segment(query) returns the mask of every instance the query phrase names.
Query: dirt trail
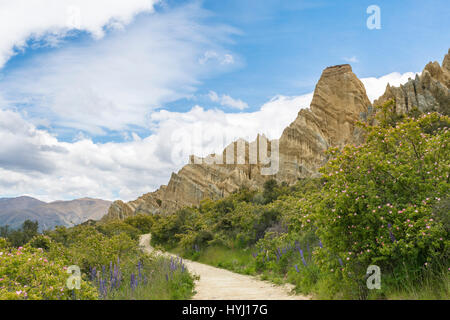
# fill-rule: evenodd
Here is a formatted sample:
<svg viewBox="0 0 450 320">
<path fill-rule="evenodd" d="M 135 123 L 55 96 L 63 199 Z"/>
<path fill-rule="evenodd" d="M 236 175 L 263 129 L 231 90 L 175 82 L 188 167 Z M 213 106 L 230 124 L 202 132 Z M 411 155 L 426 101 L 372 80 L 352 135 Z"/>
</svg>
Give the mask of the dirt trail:
<svg viewBox="0 0 450 320">
<path fill-rule="evenodd" d="M 292 286 L 287 285 L 281 286 L 275 285 L 266 281 L 259 280 L 254 277 L 234 273 L 230 271 L 213 267 L 211 266 L 188 260 L 182 260 L 191 273 L 201 276 L 196 285 L 196 293 L 193 299 L 196 300 L 306 300 L 310 297 L 299 295 L 294 295 L 290 294 Z M 150 245 L 150 233 L 140 237 L 140 244 L 144 251 L 150 253 L 155 251 Z M 158 252 L 156 253 L 172 256 L 173 254 Z"/>
</svg>

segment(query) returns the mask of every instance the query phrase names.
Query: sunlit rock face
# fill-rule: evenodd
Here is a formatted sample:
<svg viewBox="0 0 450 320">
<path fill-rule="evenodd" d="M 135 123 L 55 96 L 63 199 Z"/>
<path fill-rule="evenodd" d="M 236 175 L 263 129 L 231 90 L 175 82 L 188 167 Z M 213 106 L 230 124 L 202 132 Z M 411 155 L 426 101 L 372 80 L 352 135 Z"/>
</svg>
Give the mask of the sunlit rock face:
<svg viewBox="0 0 450 320">
<path fill-rule="evenodd" d="M 437 62 L 431 62 L 426 65 L 421 75 L 416 75 L 415 79 L 411 79 L 405 84 L 398 87 L 392 87 L 388 85 L 384 94 L 379 99 L 374 102 L 374 105 L 381 105 L 385 102 L 391 99 L 395 99 L 396 103 L 396 111 L 399 113 L 405 113 L 416 107 L 422 112 L 437 111 L 446 115 L 450 115 L 450 50 L 442 62 L 442 66 Z"/>
<path fill-rule="evenodd" d="M 173 173 L 168 184 L 160 187 L 157 191 L 145 194 L 137 199 L 127 203 L 118 200 L 112 204 L 107 215 L 103 219 L 122 218 L 139 213 L 155 214 L 160 213 L 171 213 L 182 207 L 198 205 L 200 201 L 207 198 L 218 199 L 228 195 L 241 187 L 260 188 L 267 179 L 274 178 L 280 182 L 294 183 L 300 178 L 318 176 L 318 170 L 326 161 L 324 151 L 331 147 L 342 147 L 347 144 L 360 144 L 363 140 L 361 132 L 355 125 L 356 121 L 366 118 L 372 109 L 363 84 L 352 71 L 351 65 L 346 64 L 325 68 L 315 88 L 313 99 L 309 109 L 301 109 L 297 117 L 283 132 L 280 139 L 270 141 L 264 136 L 258 136 L 255 141 L 248 142 L 241 139 L 231 144 L 219 155 L 211 155 L 205 158 L 191 156 L 190 163 L 186 165 L 177 173 Z M 397 112 L 404 113 L 415 107 L 422 111 L 437 111 L 449 115 L 450 101 L 449 87 L 450 83 L 450 54 L 446 54 L 441 67 L 438 62 L 428 63 L 421 75 L 398 87 L 387 86 L 386 91 L 373 105 L 380 105 L 393 98 L 397 101 Z"/>
</svg>

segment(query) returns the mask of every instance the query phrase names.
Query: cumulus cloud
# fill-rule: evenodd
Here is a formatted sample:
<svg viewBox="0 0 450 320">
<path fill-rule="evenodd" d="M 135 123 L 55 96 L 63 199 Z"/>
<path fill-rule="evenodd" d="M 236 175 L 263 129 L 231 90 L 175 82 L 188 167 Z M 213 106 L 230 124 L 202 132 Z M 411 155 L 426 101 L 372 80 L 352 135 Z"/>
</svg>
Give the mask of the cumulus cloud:
<svg viewBox="0 0 450 320">
<path fill-rule="evenodd" d="M 86 31 L 97 39 L 103 37 L 107 28 L 121 28 L 130 22 L 137 13 L 153 11 L 153 7 L 159 0 L 93 0 L 15 0 L 13 1 L 0 1 L 0 69 L 9 58 L 18 52 L 25 49 L 29 40 L 40 41 L 44 45 L 54 46 L 71 31 L 75 30 Z"/>
<path fill-rule="evenodd" d="M 243 110 L 247 108 L 248 108 L 248 104 L 243 101 L 239 99 L 235 99 L 228 95 L 224 95 L 220 96 L 215 92 L 214 91 L 210 91 L 208 95 L 210 99 L 212 102 L 216 102 L 223 106 L 225 106 L 236 109 Z"/>
<path fill-rule="evenodd" d="M 388 83 L 392 86 L 399 86 L 407 82 L 409 78 L 413 78 L 419 73 L 407 72 L 402 74 L 397 72 L 391 73 L 378 78 L 373 77 L 365 78 L 361 79 L 361 80 L 365 87 L 369 100 L 372 102 L 380 97 L 385 91 L 386 87 Z"/>
<path fill-rule="evenodd" d="M 218 109 L 206 110 L 199 106 L 195 106 L 188 112 L 180 113 L 161 110 L 152 114 L 150 119 L 155 133 L 142 139 L 134 133 L 129 141 L 118 143 L 96 143 L 82 135 L 75 142 L 62 142 L 45 130 L 40 130 L 25 120 L 23 115 L 15 111 L 5 110 L 0 111 L 0 192 L 1 196 L 31 195 L 43 200 L 68 199 L 87 196 L 112 200 L 117 199 L 131 200 L 168 182 L 171 172 L 179 170 L 187 161 L 190 154 L 205 156 L 213 152 L 221 152 L 226 145 L 239 138 L 254 140 L 259 132 L 271 138 L 278 138 L 286 126 L 294 120 L 300 108 L 308 107 L 312 98 L 312 94 L 296 97 L 278 96 L 265 104 L 258 111 L 246 113 L 230 114 Z"/>
<path fill-rule="evenodd" d="M 227 27 L 200 23 L 206 13 L 195 3 L 153 15 L 146 14 L 131 22 L 138 12 L 151 12 L 155 1 L 83 0 L 19 1 L 0 1 L 0 68 L 12 55 L 27 48 L 30 39 L 41 45 L 58 46 L 51 51 L 37 55 L 5 74 L 0 81 L 0 196 L 30 195 L 46 201 L 84 197 L 131 200 L 168 182 L 172 172 L 179 170 L 191 154 L 201 156 L 221 152 L 226 145 L 239 138 L 254 140 L 259 132 L 272 139 L 279 138 L 284 130 L 296 117 L 299 109 L 309 107 L 313 93 L 290 97 L 278 95 L 253 112 L 228 113 L 219 109 L 210 109 L 197 105 L 187 112 L 175 112 L 156 108 L 168 102 L 192 95 L 201 81 L 212 72 L 219 73 L 239 66 L 240 61 L 237 55 L 223 48 L 237 30 Z M 372 101 L 383 93 L 387 83 L 398 85 L 414 75 L 393 73 L 383 77 L 362 79 L 369 97 Z M 243 110 L 249 106 L 241 100 L 211 91 L 208 98 L 222 106 Z M 59 46 L 66 36 L 75 29 L 86 31 L 95 38 Z M 104 135 L 112 130 L 123 136 L 123 142 L 94 142 L 88 135 Z M 70 129 L 74 140 L 68 142 L 53 134 L 55 127 Z M 151 130 L 151 134 L 142 135 L 141 127 Z"/>
<path fill-rule="evenodd" d="M 189 155 L 194 154 L 200 156 L 221 152 L 225 146 L 241 137 L 252 142 L 258 133 L 264 134 L 271 139 L 279 138 L 284 130 L 296 117 L 300 109 L 309 107 L 313 93 L 292 97 L 277 96 L 263 105 L 259 110 L 252 112 L 228 113 L 218 109 L 206 109 L 197 105 L 187 112 L 174 112 L 166 110 L 154 111 L 149 118 L 153 134 L 146 137 L 140 137 L 132 132 L 126 142 L 95 143 L 89 138 L 81 134 L 74 142 L 62 142 L 46 131 L 37 129 L 34 125 L 26 121 L 24 115 L 16 111 L 4 110 L 0 111 L 0 194 L 4 196 L 31 195 L 47 201 L 58 199 L 69 199 L 87 196 L 112 200 L 116 199 L 131 200 L 168 182 L 171 173 L 180 169 L 188 160 Z M 362 79 L 371 100 L 378 96 L 380 91 L 389 82 L 397 85 L 405 82 L 415 74 L 398 74 L 394 73 L 378 78 L 368 78 Z"/>
<path fill-rule="evenodd" d="M 154 109 L 166 103 L 191 95 L 203 78 L 214 72 L 222 72 L 235 65 L 234 59 L 220 54 L 223 50 L 220 45 L 225 43 L 234 30 L 225 26 L 218 26 L 202 23 L 202 18 L 208 14 L 196 2 L 155 14 L 141 16 L 128 26 L 125 32 L 118 30 L 109 33 L 100 41 L 89 41 L 70 43 L 44 54 L 39 54 L 24 64 L 6 74 L 0 82 L 0 95 L 12 105 L 19 104 L 28 110 L 31 116 L 44 118 L 50 120 L 52 125 L 84 131 L 94 135 L 102 135 L 110 130 L 123 131 L 135 126 L 147 127 L 149 114 Z M 214 52 L 217 56 L 202 64 L 197 61 L 207 52 Z"/>
</svg>

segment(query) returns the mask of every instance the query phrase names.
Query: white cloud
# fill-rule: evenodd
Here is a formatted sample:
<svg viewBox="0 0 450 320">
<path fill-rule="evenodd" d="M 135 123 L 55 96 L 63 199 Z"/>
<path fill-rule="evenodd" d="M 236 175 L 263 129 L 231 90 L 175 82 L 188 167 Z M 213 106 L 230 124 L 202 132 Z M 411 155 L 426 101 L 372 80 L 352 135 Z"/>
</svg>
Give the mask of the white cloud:
<svg viewBox="0 0 450 320">
<path fill-rule="evenodd" d="M 207 26 L 198 22 L 205 13 L 196 3 L 163 13 L 138 18 L 134 24 L 130 22 L 138 12 L 150 12 L 155 1 L 133 0 L 104 0 L 0 1 L 0 67 L 18 50 L 25 50 L 28 39 L 41 40 L 45 45 L 58 46 L 71 29 L 78 28 L 91 34 L 98 40 L 66 45 L 33 58 L 28 63 L 4 76 L 0 83 L 0 196 L 31 195 L 46 201 L 84 197 L 131 200 L 166 183 L 172 173 L 186 163 L 190 154 L 205 156 L 213 152 L 221 152 L 226 145 L 241 137 L 251 142 L 259 132 L 272 139 L 280 137 L 285 127 L 295 119 L 300 109 L 309 107 L 313 93 L 295 97 L 277 96 L 254 112 L 229 113 L 216 109 L 208 110 L 197 105 L 185 113 L 154 109 L 167 102 L 191 95 L 200 81 L 211 72 L 220 72 L 239 65 L 239 57 L 221 47 L 236 31 L 224 26 Z M 382 94 L 387 83 L 394 85 L 405 82 L 410 74 L 392 74 L 383 77 L 362 79 L 371 101 Z M 108 130 L 116 130 L 125 137 L 125 142 L 94 143 L 83 131 L 101 135 Z M 45 129 L 37 129 L 37 125 L 66 127 L 76 132 L 73 142 L 63 142 Z M 222 105 L 242 110 L 248 107 L 244 101 L 210 91 L 210 98 Z M 154 132 L 146 137 L 135 132 L 136 127 L 149 127 Z M 79 6 L 80 19 L 71 19 L 78 13 L 70 5 Z M 20 111 L 10 108 L 18 104 L 28 106 Z M 115 30 L 105 35 L 105 28 Z M 127 24 L 126 35 L 121 29 Z"/>
<path fill-rule="evenodd" d="M 193 107 L 189 112 L 181 113 L 162 110 L 152 114 L 151 119 L 155 133 L 143 139 L 132 133 L 130 141 L 119 143 L 95 143 L 81 134 L 75 142 L 62 142 L 44 130 L 39 130 L 19 113 L 8 110 L 0 110 L 0 195 L 5 196 L 30 195 L 46 201 L 58 199 L 69 199 L 87 196 L 113 200 L 117 198 L 131 200 L 168 182 L 171 172 L 179 170 L 187 161 L 190 154 L 204 156 L 212 152 L 221 152 L 225 146 L 240 137 L 250 140 L 255 139 L 257 133 L 262 133 L 271 138 L 278 138 L 286 126 L 294 120 L 300 108 L 308 107 L 312 98 L 312 94 L 298 97 L 276 97 L 262 106 L 260 110 L 249 113 L 229 114 L 219 110 L 206 110 L 198 106 Z"/>
<path fill-rule="evenodd" d="M 401 74 L 397 72 L 394 72 L 378 78 L 373 77 L 365 78 L 361 79 L 361 80 L 365 87 L 369 100 L 372 102 L 380 97 L 385 91 L 386 87 L 388 83 L 392 86 L 399 86 L 407 82 L 409 78 L 413 79 L 419 73 L 408 72 Z"/>
<path fill-rule="evenodd" d="M 228 53 L 219 53 L 215 51 L 207 50 L 198 60 L 198 62 L 202 65 L 204 65 L 211 62 L 217 62 L 222 65 L 225 65 L 234 64 L 235 62 L 234 56 Z"/>
<path fill-rule="evenodd" d="M 101 40 L 66 45 L 51 52 L 36 56 L 23 66 L 8 73 L 0 83 L 0 94 L 13 105 L 19 103 L 26 106 L 31 116 L 39 116 L 51 120 L 52 125 L 86 131 L 95 135 L 101 135 L 111 130 L 127 130 L 131 127 L 147 127 L 149 112 L 165 103 L 189 96 L 193 93 L 202 79 L 211 73 L 226 71 L 232 64 L 228 63 L 224 65 L 220 59 L 231 60 L 218 52 L 224 51 L 220 45 L 225 43 L 234 30 L 227 27 L 202 24 L 202 18 L 206 13 L 197 2 L 155 14 L 142 16 L 127 27 L 126 32 L 118 30 L 110 33 Z M 216 52 L 218 59 L 213 59 L 202 65 L 197 61 L 206 52 Z"/>
<path fill-rule="evenodd" d="M 219 97 L 217 93 L 213 91 L 210 91 L 208 95 L 211 101 L 216 102 L 223 106 L 225 106 L 236 109 L 243 110 L 247 108 L 248 108 L 248 104 L 243 101 L 239 99 L 235 99 L 233 98 L 228 95 L 223 95 Z"/>
<path fill-rule="evenodd" d="M 71 31 L 76 30 L 86 31 L 97 39 L 103 37 L 105 28 L 120 28 L 129 23 L 138 12 L 153 12 L 153 7 L 159 0 L 57 0 L 1 0 L 0 5 L 0 69 L 12 55 L 26 48 L 28 40 L 40 41 L 48 45 L 55 45 Z"/>
<path fill-rule="evenodd" d="M 152 113 L 149 119 L 154 133 L 146 137 L 139 137 L 136 133 L 130 132 L 128 141 L 119 143 L 95 143 L 81 134 L 74 142 L 62 142 L 45 130 L 39 130 L 32 124 L 26 121 L 23 114 L 9 110 L 0 110 L 0 194 L 4 196 L 31 195 L 46 201 L 58 199 L 69 199 L 87 196 L 113 200 L 117 198 L 131 200 L 168 182 L 171 173 L 180 169 L 187 161 L 190 154 L 205 156 L 214 152 L 221 152 L 226 145 L 240 137 L 249 141 L 254 140 L 259 132 L 272 139 L 279 138 L 284 130 L 296 117 L 300 109 L 309 107 L 313 94 L 309 94 L 295 97 L 276 96 L 255 112 L 229 113 L 217 109 L 207 110 L 197 105 L 185 113 L 160 110 Z M 378 78 L 362 79 L 370 98 L 377 94 L 389 82 L 396 84 L 404 83 L 414 73 L 401 75 L 394 73 Z"/>
<path fill-rule="evenodd" d="M 359 61 L 356 56 L 351 56 L 353 57 L 344 57 L 343 60 L 349 63 L 358 63 Z"/>
</svg>

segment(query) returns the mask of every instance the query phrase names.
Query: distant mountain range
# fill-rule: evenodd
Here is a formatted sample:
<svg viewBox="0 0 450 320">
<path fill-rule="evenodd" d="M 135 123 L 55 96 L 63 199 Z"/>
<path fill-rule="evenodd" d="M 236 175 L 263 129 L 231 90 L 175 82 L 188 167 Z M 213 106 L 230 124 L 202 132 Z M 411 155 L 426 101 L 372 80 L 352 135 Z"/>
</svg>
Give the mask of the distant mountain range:
<svg viewBox="0 0 450 320">
<path fill-rule="evenodd" d="M 12 228 L 17 228 L 21 226 L 24 221 L 28 219 L 34 221 L 38 221 L 40 230 L 46 229 L 50 229 L 58 225 L 67 226 L 71 226 L 82 223 L 88 220 L 98 220 L 107 213 L 111 202 L 99 199 L 84 198 L 68 201 L 56 201 L 47 203 L 31 197 L 25 196 L 14 198 L 0 198 L 0 225 L 8 225 Z"/>
</svg>

